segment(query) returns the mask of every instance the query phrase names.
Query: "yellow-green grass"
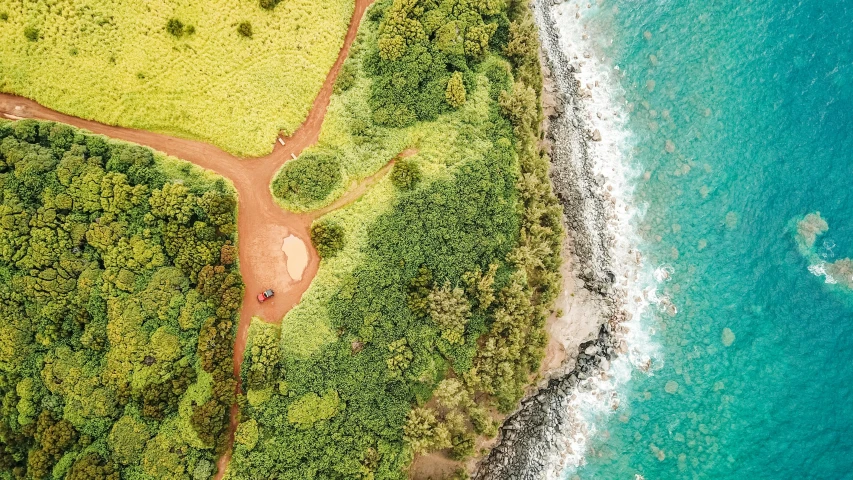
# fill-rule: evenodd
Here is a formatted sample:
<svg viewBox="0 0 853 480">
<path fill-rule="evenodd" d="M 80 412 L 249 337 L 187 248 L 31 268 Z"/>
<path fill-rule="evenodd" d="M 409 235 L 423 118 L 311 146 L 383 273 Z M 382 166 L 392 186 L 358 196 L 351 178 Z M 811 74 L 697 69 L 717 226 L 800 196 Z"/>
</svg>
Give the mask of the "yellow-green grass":
<svg viewBox="0 0 853 480">
<path fill-rule="evenodd" d="M 65 113 L 102 122 L 204 140 L 240 156 L 258 156 L 270 152 L 279 130 L 290 135 L 307 116 L 314 99 L 339 52 L 354 8 L 354 0 L 284 0 L 272 11 L 262 9 L 257 0 L 183 0 L 179 1 L 103 0 L 0 0 L 0 91 L 18 94 Z M 185 25 L 184 33 L 178 38 L 166 31 L 167 22 L 174 17 Z M 237 30 L 238 23 L 251 22 L 252 38 L 242 37 Z M 34 28 L 38 39 L 28 40 L 26 33 L 33 37 Z M 186 33 L 186 26 L 194 27 L 194 33 Z"/>
</svg>

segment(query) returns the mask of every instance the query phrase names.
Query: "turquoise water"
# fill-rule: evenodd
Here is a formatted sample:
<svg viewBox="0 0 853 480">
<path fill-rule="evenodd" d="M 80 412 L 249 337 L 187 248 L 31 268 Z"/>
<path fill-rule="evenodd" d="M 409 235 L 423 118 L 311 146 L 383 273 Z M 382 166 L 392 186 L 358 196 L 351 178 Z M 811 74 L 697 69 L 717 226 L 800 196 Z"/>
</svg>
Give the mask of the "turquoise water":
<svg viewBox="0 0 853 480">
<path fill-rule="evenodd" d="M 624 103 L 633 105 L 628 126 L 633 135 L 634 159 L 651 178 L 638 180 L 636 199 L 649 205 L 639 229 L 644 240 L 642 248 L 648 263 L 673 267 L 672 278 L 662 286 L 678 308 L 676 316 L 657 315 L 653 340 L 661 346 L 663 367 L 650 376 L 637 371 L 624 387 L 620 409 L 600 422 L 587 455 L 587 464 L 571 474 L 584 479 L 679 479 L 853 479 L 853 293 L 810 273 L 808 259 L 799 252 L 794 237 L 796 221 L 817 210 L 830 226 L 816 244 L 817 253 L 828 261 L 853 255 L 853 2 L 841 0 L 760 1 L 601 1 L 588 19 L 600 51 L 623 70 Z M 729 347 L 722 340 L 725 327 L 735 334 Z M 676 148 L 668 154 L 667 140 Z"/>
</svg>

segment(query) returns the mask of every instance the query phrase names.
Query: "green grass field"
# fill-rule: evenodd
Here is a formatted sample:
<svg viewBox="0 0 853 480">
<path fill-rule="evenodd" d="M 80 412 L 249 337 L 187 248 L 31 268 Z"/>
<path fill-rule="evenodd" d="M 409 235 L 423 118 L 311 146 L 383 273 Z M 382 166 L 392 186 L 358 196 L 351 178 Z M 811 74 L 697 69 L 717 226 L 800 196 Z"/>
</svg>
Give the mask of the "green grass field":
<svg viewBox="0 0 853 480">
<path fill-rule="evenodd" d="M 290 135 L 306 117 L 312 103 L 340 49 L 354 7 L 353 0 L 284 0 L 272 10 L 262 9 L 257 1 L 194 0 L 168 1 L 69 0 L 31 1 L 0 0 L 0 91 L 19 94 L 66 113 L 98 121 L 209 141 L 237 155 L 257 156 L 270 152 L 279 129 Z M 244 22 L 250 23 L 251 37 L 242 36 L 237 29 Z M 181 24 L 172 23 L 172 34 L 166 28 L 173 18 Z"/>
</svg>

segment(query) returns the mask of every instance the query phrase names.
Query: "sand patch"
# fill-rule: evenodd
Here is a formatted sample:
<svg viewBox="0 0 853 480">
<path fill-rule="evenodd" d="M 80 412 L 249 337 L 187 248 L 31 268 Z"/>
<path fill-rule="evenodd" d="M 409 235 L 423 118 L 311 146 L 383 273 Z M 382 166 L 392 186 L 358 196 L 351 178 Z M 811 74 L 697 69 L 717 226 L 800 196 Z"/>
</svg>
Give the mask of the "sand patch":
<svg viewBox="0 0 853 480">
<path fill-rule="evenodd" d="M 415 457 L 409 469 L 409 479 L 414 480 L 438 480 L 448 478 L 460 467 L 461 463 L 452 460 L 446 457 L 440 452 L 434 452 L 426 455 L 419 455 Z"/>
<path fill-rule="evenodd" d="M 289 275 L 293 281 L 301 281 L 304 271 L 308 264 L 308 251 L 303 241 L 297 237 L 291 234 L 283 240 L 281 248 L 287 258 L 287 270 Z"/>
</svg>

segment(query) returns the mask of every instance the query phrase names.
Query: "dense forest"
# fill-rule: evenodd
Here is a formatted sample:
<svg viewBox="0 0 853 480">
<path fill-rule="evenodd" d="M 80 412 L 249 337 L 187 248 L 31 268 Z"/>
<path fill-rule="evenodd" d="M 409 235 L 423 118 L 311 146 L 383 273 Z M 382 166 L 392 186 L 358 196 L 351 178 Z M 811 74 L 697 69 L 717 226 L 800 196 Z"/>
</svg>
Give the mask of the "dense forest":
<svg viewBox="0 0 853 480">
<path fill-rule="evenodd" d="M 348 217 L 347 210 L 320 220 L 316 239 L 326 252 L 316 282 L 281 327 L 255 322 L 250 332 L 242 378 L 245 396 L 228 479 L 276 478 L 281 479 L 330 478 L 403 479 L 413 455 L 439 451 L 457 460 L 474 455 L 477 438 L 495 436 L 497 413 L 513 410 L 539 364 L 545 343 L 544 323 L 560 283 L 561 212 L 549 186 L 547 157 L 539 150 L 541 77 L 536 32 L 524 2 L 496 0 L 380 0 L 370 8 L 337 84 L 327 123 L 340 142 L 325 131 L 318 146 L 283 168 L 272 187 L 282 204 L 301 211 L 328 202 L 355 168 L 348 161 L 360 152 L 373 152 L 360 176 L 367 176 L 390 159 L 375 152 L 415 147 L 422 153 L 396 163 L 390 175 L 393 195 L 363 198 L 376 217 Z M 331 339 L 306 349 L 288 324 L 298 317 L 326 323 Z M 442 145 L 440 153 L 425 153 L 431 141 Z"/>
<path fill-rule="evenodd" d="M 235 398 L 232 371 L 233 332 L 243 288 L 235 262 L 236 198 L 230 186 L 190 166 L 138 146 L 113 141 L 60 124 L 25 120 L 0 123 L 0 319 L 0 479 L 208 479 L 215 472 L 215 460 L 224 448 L 229 407 Z"/>
</svg>

